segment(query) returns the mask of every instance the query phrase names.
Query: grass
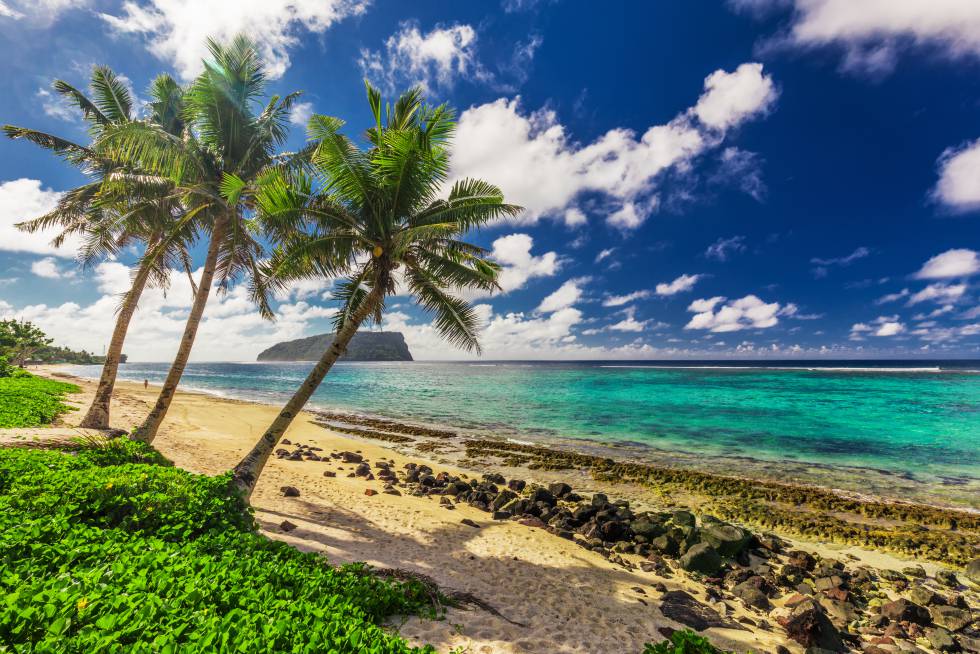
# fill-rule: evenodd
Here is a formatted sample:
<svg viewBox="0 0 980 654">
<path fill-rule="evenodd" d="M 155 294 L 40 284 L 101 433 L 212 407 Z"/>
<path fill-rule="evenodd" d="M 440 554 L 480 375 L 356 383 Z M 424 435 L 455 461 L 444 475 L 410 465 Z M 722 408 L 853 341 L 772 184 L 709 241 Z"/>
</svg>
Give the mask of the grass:
<svg viewBox="0 0 980 654">
<path fill-rule="evenodd" d="M 74 409 L 63 401 L 66 394 L 79 392 L 80 389 L 74 384 L 38 377 L 22 371 L 15 371 L 14 375 L 7 377 L 0 377 L 0 428 L 23 427 L 32 427 L 50 423 L 60 414 Z"/>
<path fill-rule="evenodd" d="M 169 465 L 160 455 L 145 445 L 121 440 L 110 446 L 84 448 L 74 454 L 26 449 L 0 449 L 0 595 L 0 651 L 117 652 L 360 652 L 381 653 L 432 652 L 431 648 L 410 649 L 402 639 L 380 626 L 390 616 L 431 612 L 426 589 L 416 583 L 400 583 L 377 579 L 361 564 L 333 568 L 319 555 L 304 552 L 257 534 L 251 514 L 225 477 L 197 476 Z"/>
</svg>

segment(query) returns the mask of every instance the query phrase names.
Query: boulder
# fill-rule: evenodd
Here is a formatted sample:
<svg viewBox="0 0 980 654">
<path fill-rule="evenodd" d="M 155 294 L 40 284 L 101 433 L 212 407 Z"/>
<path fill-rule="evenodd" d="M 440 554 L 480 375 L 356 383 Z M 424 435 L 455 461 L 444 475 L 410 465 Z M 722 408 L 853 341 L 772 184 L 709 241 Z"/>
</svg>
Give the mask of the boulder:
<svg viewBox="0 0 980 654">
<path fill-rule="evenodd" d="M 932 647 L 941 652 L 954 652 L 959 651 L 960 647 L 955 638 L 947 629 L 937 628 L 927 630 L 926 637 Z"/>
<path fill-rule="evenodd" d="M 300 490 L 293 486 L 283 486 L 280 488 L 281 494 L 285 497 L 296 497 L 300 496 Z"/>
<path fill-rule="evenodd" d="M 556 500 L 553 494 L 548 490 L 542 487 L 533 487 L 528 495 L 528 499 L 533 503 L 542 502 L 549 506 L 554 506 Z"/>
<path fill-rule="evenodd" d="M 815 647 L 833 652 L 846 652 L 847 648 L 844 644 L 837 630 L 824 613 L 821 607 L 811 600 L 805 599 L 794 606 L 788 615 L 782 615 L 775 619 L 786 630 L 788 637 L 807 648 Z"/>
<path fill-rule="evenodd" d="M 930 609 L 930 615 L 934 623 L 939 626 L 954 632 L 959 631 L 970 625 L 973 621 L 973 617 L 971 611 L 967 609 L 963 609 L 951 606 L 935 606 Z"/>
<path fill-rule="evenodd" d="M 660 610 L 664 616 L 700 632 L 712 627 L 745 630 L 741 625 L 724 619 L 718 612 L 706 605 L 702 604 L 689 594 L 683 591 L 669 591 L 664 593 L 660 599 Z"/>
<path fill-rule="evenodd" d="M 325 477 L 332 478 L 336 477 L 336 472 L 328 470 L 323 472 L 323 476 Z"/>
<path fill-rule="evenodd" d="M 696 519 L 693 513 L 685 510 L 678 510 L 673 512 L 671 519 L 675 525 L 683 527 L 694 527 L 696 524 Z"/>
<path fill-rule="evenodd" d="M 935 577 L 936 581 L 942 585 L 951 588 L 957 588 L 959 584 L 955 574 L 953 572 L 946 570 L 940 570 L 936 572 Z"/>
<path fill-rule="evenodd" d="M 480 525 L 473 521 L 473 520 L 466 518 L 465 518 L 461 520 L 461 524 L 462 524 L 475 528 L 480 528 Z"/>
<path fill-rule="evenodd" d="M 506 505 L 517 498 L 517 494 L 512 491 L 507 489 L 502 489 L 492 501 L 491 504 L 492 509 L 496 511 L 501 510 Z"/>
<path fill-rule="evenodd" d="M 369 475 L 371 471 L 369 464 L 361 462 L 355 469 L 355 475 L 362 477 Z"/>
<path fill-rule="evenodd" d="M 609 504 L 608 498 L 605 494 L 599 493 L 595 493 L 591 499 L 591 504 L 595 507 L 603 507 Z"/>
<path fill-rule="evenodd" d="M 507 486 L 509 490 L 519 493 L 525 489 L 526 483 L 524 480 L 516 479 L 512 479 L 508 481 Z"/>
<path fill-rule="evenodd" d="M 666 530 L 663 525 L 653 520 L 650 517 L 644 516 L 633 521 L 630 525 L 630 527 L 634 534 L 645 538 L 652 539 L 665 533 Z"/>
<path fill-rule="evenodd" d="M 970 583 L 975 586 L 980 587 L 980 558 L 975 558 L 966 564 L 963 574 Z"/>
<path fill-rule="evenodd" d="M 363 457 L 359 454 L 345 451 L 340 453 L 340 455 L 343 462 L 348 463 L 360 463 L 363 461 Z"/>
<path fill-rule="evenodd" d="M 721 523 L 711 525 L 702 529 L 701 534 L 702 540 L 713 546 L 722 556 L 733 557 L 744 551 L 753 537 L 750 531 L 734 525 Z"/>
<path fill-rule="evenodd" d="M 558 498 L 562 498 L 571 492 L 572 488 L 568 484 L 560 482 L 549 484 L 548 489 L 551 494 Z"/>
<path fill-rule="evenodd" d="M 748 606 L 762 610 L 768 610 L 770 606 L 769 600 L 765 593 L 760 590 L 758 584 L 754 584 L 752 580 L 749 580 L 737 585 L 732 589 L 732 593 L 744 603 Z"/>
<path fill-rule="evenodd" d="M 717 551 L 708 543 L 700 543 L 691 547 L 687 551 L 680 559 L 680 566 L 685 570 L 692 572 L 698 572 L 708 575 L 713 575 L 718 573 L 721 567 L 722 562 L 721 557 Z"/>
<path fill-rule="evenodd" d="M 283 532 L 289 532 L 297 528 L 297 525 L 287 520 L 283 520 L 279 525 Z"/>
<path fill-rule="evenodd" d="M 917 585 L 912 588 L 909 594 L 909 598 L 915 603 L 927 607 L 933 605 L 946 604 L 942 597 L 932 590 L 922 585 Z"/>
<path fill-rule="evenodd" d="M 905 621 L 927 626 L 932 621 L 929 612 L 923 607 L 907 599 L 901 598 L 894 601 L 886 603 L 881 606 L 881 614 L 891 620 L 897 622 Z"/>
</svg>

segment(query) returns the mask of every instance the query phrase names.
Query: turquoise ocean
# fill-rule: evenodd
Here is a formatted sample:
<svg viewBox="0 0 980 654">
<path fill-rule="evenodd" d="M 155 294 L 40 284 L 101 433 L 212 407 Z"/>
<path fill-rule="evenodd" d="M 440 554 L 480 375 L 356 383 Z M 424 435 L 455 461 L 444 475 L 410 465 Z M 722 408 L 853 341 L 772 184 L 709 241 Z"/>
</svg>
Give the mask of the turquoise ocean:
<svg viewBox="0 0 980 654">
<path fill-rule="evenodd" d="M 897 495 L 908 493 L 938 501 L 949 495 L 954 504 L 980 507 L 980 418 L 980 362 L 796 362 L 497 362 L 456 362 L 338 363 L 310 402 L 312 407 L 443 425 L 468 433 L 539 443 L 568 442 L 584 449 L 610 448 L 636 457 L 680 465 L 703 465 L 715 470 L 821 483 L 847 489 Z M 313 364 L 300 363 L 191 363 L 181 383 L 185 388 L 273 404 L 285 401 Z M 162 382 L 169 366 L 162 363 L 128 363 L 121 367 L 122 379 Z M 97 378 L 98 366 L 78 366 L 74 373 Z"/>
</svg>

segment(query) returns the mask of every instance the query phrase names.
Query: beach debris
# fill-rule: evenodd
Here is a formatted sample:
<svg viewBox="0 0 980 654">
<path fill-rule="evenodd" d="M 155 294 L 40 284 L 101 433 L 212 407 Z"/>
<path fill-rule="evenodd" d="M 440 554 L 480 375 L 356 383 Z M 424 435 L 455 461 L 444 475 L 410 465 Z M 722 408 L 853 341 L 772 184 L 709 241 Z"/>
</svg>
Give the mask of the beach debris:
<svg viewBox="0 0 980 654">
<path fill-rule="evenodd" d="M 282 486 L 280 489 L 281 494 L 285 497 L 297 497 L 301 495 L 299 489 L 293 486 L 287 486 Z"/>
</svg>

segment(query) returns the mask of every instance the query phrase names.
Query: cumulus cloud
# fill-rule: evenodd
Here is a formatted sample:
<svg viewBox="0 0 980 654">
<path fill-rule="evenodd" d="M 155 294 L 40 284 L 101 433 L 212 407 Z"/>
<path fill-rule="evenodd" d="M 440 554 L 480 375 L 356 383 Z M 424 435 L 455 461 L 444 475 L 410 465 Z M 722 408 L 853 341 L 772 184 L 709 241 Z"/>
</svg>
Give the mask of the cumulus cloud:
<svg viewBox="0 0 980 654">
<path fill-rule="evenodd" d="M 757 13 L 791 7 L 792 17 L 787 33 L 775 37 L 772 43 L 808 48 L 834 45 L 843 50 L 842 68 L 846 69 L 881 74 L 892 70 L 903 46 L 919 47 L 951 59 L 980 57 L 980 4 L 969 0 L 859 0 L 729 0 L 734 7 Z"/>
<path fill-rule="evenodd" d="M 456 78 L 467 75 L 486 76 L 476 59 L 477 32 L 472 26 L 465 24 L 456 24 L 446 27 L 437 27 L 426 33 L 422 32 L 417 22 L 407 21 L 400 24 L 398 31 L 386 40 L 384 53 L 365 49 L 361 51 L 359 62 L 362 72 L 374 82 L 390 89 L 403 82 L 422 85 L 427 91 L 438 87 L 447 88 L 452 86 Z"/>
<path fill-rule="evenodd" d="M 532 255 L 533 239 L 529 234 L 515 233 L 497 238 L 492 244 L 491 257 L 503 267 L 497 279 L 503 294 L 523 288 L 532 278 L 554 276 L 561 269 L 561 262 L 554 250 L 540 255 Z"/>
<path fill-rule="evenodd" d="M 933 197 L 941 204 L 954 211 L 961 212 L 980 210 L 980 139 L 956 147 L 947 149 L 940 158 L 938 163 L 939 179 L 933 191 Z"/>
<path fill-rule="evenodd" d="M 929 259 L 914 276 L 918 279 L 946 279 L 972 276 L 980 271 L 980 254 L 973 250 L 962 248 L 948 250 Z"/>
<path fill-rule="evenodd" d="M 39 180 L 23 178 L 0 183 L 0 250 L 70 257 L 76 256 L 81 243 L 77 237 L 71 237 L 59 248 L 54 248 L 50 242 L 57 234 L 58 230 L 46 230 L 30 234 L 15 228 L 16 224 L 42 215 L 54 209 L 61 194 L 50 189 L 43 188 Z"/>
<path fill-rule="evenodd" d="M 777 325 L 779 316 L 796 313 L 796 305 L 781 306 L 778 302 L 767 303 L 754 295 L 748 295 L 742 298 L 725 303 L 726 298 L 720 296 L 707 299 L 696 300 L 689 305 L 688 311 L 695 313 L 684 329 L 707 330 L 714 332 L 728 332 L 746 329 L 758 329 L 769 328 Z"/>
<path fill-rule="evenodd" d="M 663 296 L 671 296 L 683 292 L 690 291 L 703 276 L 699 274 L 690 275 L 688 274 L 683 274 L 669 283 L 659 283 L 656 287 L 656 294 Z"/>
<path fill-rule="evenodd" d="M 193 360 L 253 360 L 258 352 L 276 342 L 302 336 L 313 321 L 331 317 L 335 310 L 301 301 L 282 303 L 277 307 L 277 320 L 272 323 L 261 318 L 249 300 L 247 285 L 239 284 L 231 287 L 227 293 L 214 293 L 204 316 L 192 356 Z M 21 318 L 35 322 L 60 344 L 93 352 L 101 352 L 109 340 L 120 295 L 130 287 L 131 268 L 118 262 L 106 262 L 95 267 L 91 280 L 101 296 L 91 304 L 68 302 L 58 305 L 38 304 L 15 307 L 8 304 L 0 309 L 0 316 Z M 150 288 L 145 291 L 127 337 L 125 352 L 133 361 L 167 361 L 175 354 L 192 299 L 189 281 L 184 271 L 172 271 L 169 290 Z M 199 278 L 200 269 L 193 274 Z"/>
<path fill-rule="evenodd" d="M 0 2 L 0 18 L 5 18 L 17 20 L 24 20 L 44 26 L 49 25 L 59 18 L 61 14 L 68 10 L 82 8 L 91 4 L 90 0 L 5 0 Z"/>
<path fill-rule="evenodd" d="M 651 292 L 647 290 L 640 290 L 628 294 L 620 295 L 611 295 L 602 301 L 602 306 L 607 307 L 613 307 L 622 306 L 641 299 L 645 299 L 651 296 Z"/>
<path fill-rule="evenodd" d="M 734 72 L 716 71 L 705 79 L 705 89 L 696 105 L 686 110 L 666 124 L 651 126 L 640 136 L 624 128 L 612 129 L 589 144 L 575 144 L 553 110 L 542 109 L 528 114 L 521 111 L 519 98 L 499 100 L 467 109 L 460 118 L 452 164 L 454 177 L 488 178 L 501 186 L 508 200 L 528 209 L 519 220 L 531 224 L 546 216 L 562 218 L 571 207 L 577 207 L 581 194 L 597 192 L 608 205 L 607 223 L 624 230 L 637 228 L 658 205 L 656 177 L 670 170 L 687 170 L 698 155 L 721 144 L 728 130 L 769 112 L 779 96 L 772 78 L 763 72 L 761 63 L 740 65 Z"/>
<path fill-rule="evenodd" d="M 850 330 L 850 340 L 855 341 L 860 341 L 865 340 L 865 334 L 872 334 L 878 337 L 885 337 L 898 335 L 906 331 L 906 327 L 899 319 L 899 315 L 893 315 L 889 316 L 878 316 L 871 324 L 863 323 L 857 323 L 853 324 Z"/>
<path fill-rule="evenodd" d="M 927 301 L 931 301 L 941 303 L 955 302 L 963 296 L 967 289 L 966 284 L 953 284 L 933 283 L 911 296 L 907 302 L 907 306 L 912 306 Z"/>
<path fill-rule="evenodd" d="M 905 327 L 903 323 L 899 322 L 883 322 L 875 332 L 875 336 L 881 337 L 894 336 L 899 334 L 905 331 Z"/>
<path fill-rule="evenodd" d="M 900 300 L 910 295 L 910 292 L 908 288 L 904 288 L 900 291 L 885 295 L 875 300 L 875 304 L 880 305 Z"/>
<path fill-rule="evenodd" d="M 582 286 L 589 281 L 588 278 L 571 279 L 562 284 L 558 289 L 544 298 L 536 310 L 541 313 L 550 313 L 573 306 L 582 298 L 584 292 Z"/>
<path fill-rule="evenodd" d="M 31 273 L 42 278 L 55 279 L 66 277 L 74 277 L 77 271 L 71 270 L 62 270 L 54 257 L 46 257 L 36 261 L 31 264 Z"/>
<path fill-rule="evenodd" d="M 705 252 L 705 257 L 711 259 L 715 259 L 722 262 L 729 260 L 735 254 L 745 252 L 747 249 L 744 236 L 736 236 L 729 238 L 720 238 L 715 242 L 709 246 Z"/>
<path fill-rule="evenodd" d="M 201 61 L 208 56 L 205 42 L 209 36 L 224 42 L 239 34 L 247 34 L 256 41 L 260 53 L 267 66 L 267 74 L 274 79 L 281 78 L 290 65 L 289 50 L 297 45 L 302 32 L 322 34 L 335 23 L 349 16 L 361 14 L 369 4 L 368 0 L 208 0 L 127 0 L 118 14 L 100 14 L 106 22 L 117 33 L 141 35 L 145 38 L 148 50 L 156 57 L 173 65 L 184 80 L 192 79 L 201 69 Z"/>
<path fill-rule="evenodd" d="M 313 114 L 313 104 L 310 102 L 301 102 L 294 104 L 289 113 L 289 119 L 290 123 L 299 127 L 305 128 Z"/>
</svg>

